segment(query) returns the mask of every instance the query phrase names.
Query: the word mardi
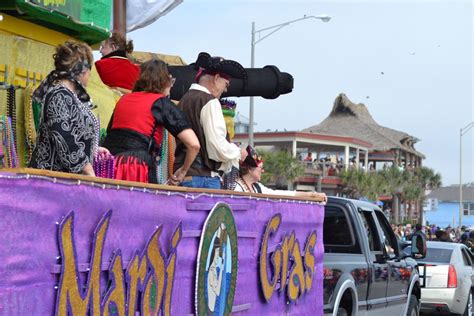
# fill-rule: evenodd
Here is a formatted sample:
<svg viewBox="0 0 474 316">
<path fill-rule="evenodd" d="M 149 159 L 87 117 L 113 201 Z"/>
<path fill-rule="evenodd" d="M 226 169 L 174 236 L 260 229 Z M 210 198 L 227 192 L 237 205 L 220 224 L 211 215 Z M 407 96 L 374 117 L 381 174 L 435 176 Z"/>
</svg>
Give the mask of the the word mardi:
<svg viewBox="0 0 474 316">
<path fill-rule="evenodd" d="M 157 228 L 148 242 L 141 256 L 136 252 L 124 273 L 121 251 L 117 250 L 114 254 L 109 266 L 109 285 L 106 290 L 105 295 L 101 296 L 100 279 L 103 247 L 112 212 L 108 211 L 99 223 L 94 233 L 91 262 L 87 281 L 84 287 L 80 281 L 75 246 L 73 239 L 73 225 L 74 213 L 69 213 L 59 226 L 59 240 L 62 262 L 61 273 L 56 306 L 56 315 L 108 315 L 113 314 L 134 316 L 137 309 L 138 292 L 141 292 L 141 301 L 140 310 L 142 315 L 157 315 L 161 309 L 164 315 L 171 315 L 171 299 L 177 256 L 176 250 L 182 235 L 181 225 L 180 223 L 172 235 L 171 246 L 167 259 L 161 249 L 159 239 L 162 229 L 161 225 Z"/>
</svg>

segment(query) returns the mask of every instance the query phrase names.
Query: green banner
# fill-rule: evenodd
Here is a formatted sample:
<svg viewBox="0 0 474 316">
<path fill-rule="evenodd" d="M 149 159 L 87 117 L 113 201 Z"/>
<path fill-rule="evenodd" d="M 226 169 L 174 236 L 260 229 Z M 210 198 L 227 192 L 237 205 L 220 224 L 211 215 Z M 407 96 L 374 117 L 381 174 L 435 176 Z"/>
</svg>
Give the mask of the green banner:
<svg viewBox="0 0 474 316">
<path fill-rule="evenodd" d="M 95 44 L 109 37 L 109 31 L 111 26 L 112 0 L 0 0 L 0 12 L 4 12 L 18 18 L 55 30 L 86 42 L 90 44 Z"/>
</svg>

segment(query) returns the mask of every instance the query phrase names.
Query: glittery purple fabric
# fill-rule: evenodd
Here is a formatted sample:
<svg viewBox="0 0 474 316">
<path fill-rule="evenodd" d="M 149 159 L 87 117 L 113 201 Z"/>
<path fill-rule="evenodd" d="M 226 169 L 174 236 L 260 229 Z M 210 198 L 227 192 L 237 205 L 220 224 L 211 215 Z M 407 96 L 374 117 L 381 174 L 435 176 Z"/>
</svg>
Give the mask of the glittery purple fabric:
<svg viewBox="0 0 474 316">
<path fill-rule="evenodd" d="M 53 183 L 51 179 L 25 178 L 6 178 L 10 174 L 0 173 L 0 315 L 54 315 L 60 268 L 57 223 L 70 211 L 74 211 L 74 237 L 80 270 L 85 270 L 90 260 L 93 233 L 99 221 L 108 210 L 113 210 L 104 246 L 102 265 L 106 269 L 115 249 L 121 249 L 125 267 L 136 250 L 142 251 L 157 226 L 163 224 L 163 230 L 160 240 L 163 251 L 168 252 L 171 236 L 178 224 L 182 222 L 183 236 L 177 248 L 177 260 L 171 307 L 172 315 L 194 314 L 196 261 L 201 228 L 212 206 L 217 202 L 227 202 L 233 210 L 238 232 L 238 272 L 234 306 L 243 310 L 243 314 L 262 315 L 279 315 L 287 313 L 294 315 L 323 315 L 323 301 L 323 254 L 322 229 L 324 209 L 321 205 L 283 201 L 279 202 L 263 200 L 259 201 L 226 196 L 214 197 L 192 193 L 174 192 L 163 194 L 147 193 L 122 189 L 93 187 L 89 184 L 73 184 Z M 276 212 L 282 214 L 282 222 L 277 233 L 270 238 L 270 245 L 276 245 L 285 233 L 295 232 L 303 255 L 307 238 L 313 229 L 317 232 L 317 243 L 314 251 L 316 259 L 315 274 L 312 289 L 295 302 L 288 305 L 284 293 L 275 292 L 269 303 L 265 302 L 261 293 L 258 265 L 262 237 L 268 221 Z M 107 272 L 104 276 L 101 293 L 105 291 Z M 86 273 L 80 273 L 84 280 Z"/>
</svg>

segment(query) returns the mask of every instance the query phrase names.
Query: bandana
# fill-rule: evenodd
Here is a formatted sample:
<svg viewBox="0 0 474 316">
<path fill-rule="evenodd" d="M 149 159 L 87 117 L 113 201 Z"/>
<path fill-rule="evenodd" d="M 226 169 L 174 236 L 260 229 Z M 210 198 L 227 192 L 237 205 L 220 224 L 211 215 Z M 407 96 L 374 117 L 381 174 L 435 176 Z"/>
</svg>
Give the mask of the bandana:
<svg viewBox="0 0 474 316">
<path fill-rule="evenodd" d="M 75 86 L 76 93 L 79 100 L 84 103 L 89 103 L 89 106 L 91 106 L 90 101 L 90 97 L 86 91 L 84 87 L 77 78 L 77 77 L 87 69 L 91 70 L 91 65 L 87 61 L 83 61 L 75 64 L 70 71 L 63 71 L 55 70 L 51 71 L 45 79 L 41 83 L 38 87 L 33 93 L 33 101 L 38 102 L 36 103 L 44 104 L 44 100 L 47 94 L 51 89 L 54 86 L 61 80 L 66 79 L 71 81 Z"/>
<path fill-rule="evenodd" d="M 231 77 L 228 75 L 221 72 L 211 71 L 205 69 L 201 67 L 200 67 L 195 77 L 195 81 L 196 83 L 200 81 L 198 80 L 204 75 L 209 75 L 214 76 L 218 74 L 221 77 L 229 81 L 230 81 Z"/>
</svg>

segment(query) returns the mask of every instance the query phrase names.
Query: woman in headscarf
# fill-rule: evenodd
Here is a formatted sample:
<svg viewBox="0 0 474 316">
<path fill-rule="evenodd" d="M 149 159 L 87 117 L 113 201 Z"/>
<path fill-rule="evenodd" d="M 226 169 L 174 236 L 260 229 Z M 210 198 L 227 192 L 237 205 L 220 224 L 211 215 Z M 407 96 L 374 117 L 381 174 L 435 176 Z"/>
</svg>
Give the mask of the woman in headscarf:
<svg viewBox="0 0 474 316">
<path fill-rule="evenodd" d="M 66 43 L 57 47 L 56 52 L 53 56 L 55 68 L 38 87 L 33 94 L 34 101 L 41 105 L 41 112 L 39 128 L 39 135 L 29 165 L 34 168 L 89 175 L 94 176 L 92 164 L 94 156 L 98 153 L 108 155 L 107 149 L 98 147 L 99 135 L 99 121 L 93 113 L 91 100 L 85 88 L 88 82 L 93 59 L 91 50 L 88 45 L 73 41 L 67 41 Z"/>
<path fill-rule="evenodd" d="M 104 144 L 112 153 L 115 157 L 115 179 L 143 182 L 157 183 L 157 161 L 163 136 L 163 129 L 166 128 L 173 136 L 178 138 L 186 147 L 185 163 L 168 179 L 168 184 L 177 185 L 182 182 L 188 170 L 200 149 L 199 141 L 184 115 L 168 97 L 174 80 L 169 73 L 166 64 L 162 61 L 153 59 L 142 64 L 139 78 L 135 84 L 133 92 L 124 96 L 118 101 L 111 119 Z"/>
</svg>

